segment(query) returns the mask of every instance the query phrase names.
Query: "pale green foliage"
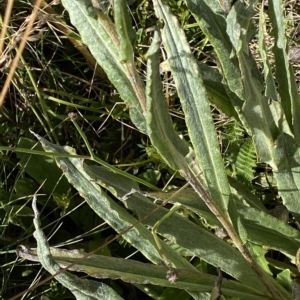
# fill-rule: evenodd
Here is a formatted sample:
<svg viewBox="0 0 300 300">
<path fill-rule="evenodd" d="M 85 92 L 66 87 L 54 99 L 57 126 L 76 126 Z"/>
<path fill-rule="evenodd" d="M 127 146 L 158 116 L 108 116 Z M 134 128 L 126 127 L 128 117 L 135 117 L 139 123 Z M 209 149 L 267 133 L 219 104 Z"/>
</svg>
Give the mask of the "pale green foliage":
<svg viewBox="0 0 300 300">
<path fill-rule="evenodd" d="M 237 173 L 251 181 L 255 159 L 272 167 L 278 184 L 278 191 L 284 203 L 298 221 L 300 189 L 299 108 L 299 98 L 295 89 L 292 69 L 287 58 L 281 1 L 269 1 L 269 12 L 276 42 L 274 48 L 278 85 L 278 98 L 281 102 L 268 103 L 265 84 L 274 86 L 267 74 L 267 57 L 263 56 L 265 71 L 263 77 L 250 50 L 249 43 L 253 37 L 254 27 L 252 23 L 256 1 L 249 1 L 249 6 L 238 0 L 230 10 L 224 11 L 217 0 L 186 0 L 188 7 L 213 47 L 218 59 L 220 75 L 211 70 L 211 77 L 201 76 L 204 68 L 195 59 L 185 35 L 171 9 L 160 0 L 153 0 L 154 12 L 163 25 L 154 35 L 152 44 L 147 55 L 147 70 L 146 89 L 137 71 L 132 56 L 132 28 L 126 6 L 115 0 L 118 19 L 115 24 L 103 13 L 94 9 L 87 0 L 62 0 L 63 4 L 69 13 L 71 21 L 79 32 L 83 40 L 118 91 L 122 99 L 128 104 L 132 121 L 138 129 L 147 134 L 162 159 L 188 182 L 194 190 L 195 201 L 191 198 L 182 203 L 184 208 L 191 211 L 191 217 L 196 218 L 199 214 L 203 223 L 193 222 L 184 216 L 177 214 L 168 217 L 157 229 L 158 233 L 169 239 L 170 243 L 161 242 L 161 249 L 168 262 L 168 266 L 179 268 L 179 279 L 172 278 L 174 287 L 186 290 L 193 298 L 198 299 L 200 292 L 216 292 L 217 288 L 203 283 L 210 275 L 200 283 L 202 290 L 192 289 L 192 278 L 181 284 L 180 274 L 184 278 L 186 272 L 198 272 L 196 267 L 180 254 L 196 256 L 235 278 L 245 286 L 244 290 L 227 286 L 228 282 L 219 283 L 225 296 L 247 299 L 270 299 L 284 300 L 293 299 L 291 292 L 291 275 L 287 272 L 276 281 L 270 271 L 265 255 L 265 248 L 277 250 L 294 260 L 300 239 L 299 231 L 271 215 L 246 187 L 229 178 L 223 160 L 211 112 L 209 97 L 213 97 L 216 104 L 224 101 L 220 108 L 235 118 L 249 136 L 240 146 L 235 164 Z M 162 264 L 162 258 L 155 242 L 147 226 L 152 227 L 167 212 L 139 193 L 139 187 L 131 179 L 86 165 L 76 158 L 66 158 L 56 157 L 56 161 L 69 181 L 80 193 L 95 212 L 154 264 Z M 174 130 L 163 91 L 159 70 L 159 50 L 162 42 L 185 116 L 190 145 Z M 39 138 L 46 151 L 69 154 L 75 152 L 69 148 L 63 149 Z M 210 230 L 210 225 L 215 228 L 219 226 L 224 229 L 230 238 L 232 244 L 214 235 Z M 107 196 L 99 185 L 108 190 L 124 204 L 124 208 Z M 154 280 L 153 284 L 168 286 L 167 281 Z M 218 85 L 226 95 L 211 90 Z M 92 158 L 92 149 L 84 137 Z M 265 52 L 261 42 L 260 52 Z M 145 284 L 149 278 L 145 272 Z M 99 269 L 97 275 L 106 271 Z M 123 199 L 130 192 L 130 198 Z M 132 217 L 131 210 L 138 218 Z M 132 189 L 138 191 L 136 196 Z"/>
</svg>

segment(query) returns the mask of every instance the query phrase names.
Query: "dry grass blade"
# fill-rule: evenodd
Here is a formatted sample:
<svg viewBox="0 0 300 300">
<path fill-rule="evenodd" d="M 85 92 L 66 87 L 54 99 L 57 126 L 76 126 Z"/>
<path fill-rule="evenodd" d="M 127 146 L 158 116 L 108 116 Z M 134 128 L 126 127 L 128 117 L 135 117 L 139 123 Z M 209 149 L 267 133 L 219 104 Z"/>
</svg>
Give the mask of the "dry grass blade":
<svg viewBox="0 0 300 300">
<path fill-rule="evenodd" d="M 5 36 L 9 21 L 11 14 L 11 13 L 13 6 L 13 2 L 15 1 L 11 0 L 13 1 L 9 1 L 7 6 L 4 20 L 2 28 L 0 35 L 0 55 L 2 55 L 2 54 L 4 43 Z"/>
<path fill-rule="evenodd" d="M 296 45 L 298 46 L 293 46 L 290 48 L 288 53 L 289 61 L 293 63 L 298 62 L 300 62 L 300 45 Z"/>
<path fill-rule="evenodd" d="M 37 0 L 34 9 L 32 13 L 29 17 L 29 21 L 18 49 L 17 53 L 11 66 L 11 68 L 0 94 L 0 107 L 2 107 L 7 92 L 10 84 L 13 78 L 15 71 L 16 70 L 22 53 L 25 47 L 27 41 L 29 37 L 34 23 L 38 15 L 39 9 L 43 0 Z M 6 15 L 5 19 L 9 18 L 11 10 L 10 5 L 9 8 L 6 12 L 7 15 Z M 3 30 L 4 33 L 1 33 L 1 36 L 6 34 L 6 27 L 4 27 Z M 12 2 L 13 4 L 13 1 L 9 1 L 10 3 Z"/>
</svg>

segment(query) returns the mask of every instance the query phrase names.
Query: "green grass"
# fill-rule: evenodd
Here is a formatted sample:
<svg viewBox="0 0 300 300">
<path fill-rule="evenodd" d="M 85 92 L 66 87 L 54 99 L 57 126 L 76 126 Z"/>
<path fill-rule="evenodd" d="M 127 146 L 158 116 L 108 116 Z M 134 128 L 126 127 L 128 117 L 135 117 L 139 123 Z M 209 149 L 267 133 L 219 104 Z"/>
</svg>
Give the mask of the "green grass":
<svg viewBox="0 0 300 300">
<path fill-rule="evenodd" d="M 18 152 L 14 148 L 30 148 L 36 145 L 36 138 L 30 133 L 30 129 L 53 143 L 63 146 L 67 145 L 75 149 L 78 155 L 90 156 L 86 143 L 68 116 L 71 112 L 77 114 L 76 122 L 85 134 L 96 156 L 101 160 L 148 183 L 148 187 L 143 186 L 144 191 L 153 192 L 149 185 L 165 191 L 184 186 L 185 181 L 179 174 L 167 166 L 146 135 L 139 132 L 130 120 L 128 109 L 111 83 L 88 51 L 82 51 L 76 30 L 71 26 L 68 15 L 60 4 L 49 6 L 36 20 L 6 96 L 0 112 L 0 147 L 10 147 L 10 150 L 1 150 L 0 229 L 0 297 L 6 300 L 24 291 L 23 299 L 38 299 L 43 294 L 52 299 L 73 299 L 72 294 L 53 279 L 27 293 L 26 289 L 49 276 L 40 264 L 16 258 L 15 248 L 22 243 L 34 248 L 36 244 L 33 233 L 31 201 L 34 194 L 39 194 L 38 205 L 42 215 L 41 223 L 51 245 L 71 249 L 79 249 L 89 252 L 106 243 L 115 236 L 116 232 L 94 213 L 79 194 L 67 181 L 51 157 L 35 155 Z M 280 202 L 273 177 L 264 164 L 256 165 L 252 145 L 248 145 L 248 134 L 233 118 L 228 118 L 212 104 L 211 108 L 227 173 L 249 186 L 253 193 L 260 198 L 267 209 L 272 209 Z M 145 55 L 152 40 L 151 28 L 157 24 L 151 1 L 138 0 L 129 5 L 137 34 L 135 58 L 139 73 L 145 81 L 146 60 Z M 184 1 L 170 0 L 168 4 L 184 29 L 194 55 L 200 61 L 217 68 L 218 62 L 209 42 L 196 25 L 195 20 L 185 5 Z M 31 0 L 15 1 L 4 43 L 5 54 L 0 61 L 0 67 L 3 74 L 0 79 L 0 87 L 4 84 L 20 42 L 13 43 L 16 37 L 22 38 L 22 26 L 32 10 Z M 164 91 L 175 129 L 190 144 L 189 137 L 172 75 L 167 69 L 162 75 Z M 123 258 L 129 257 L 143 262 L 148 261 L 123 239 L 119 238 L 100 249 L 98 254 Z M 153 299 L 139 286 L 130 285 L 120 280 L 105 279 L 106 284 L 110 285 L 125 299 Z M 300 35 L 299 23 L 300 7 L 295 0 L 287 5 L 286 13 L 290 15 L 287 33 L 291 39 L 291 43 L 299 43 Z M 210 274 L 216 275 L 216 268 L 196 257 L 193 262 L 195 266 Z M 287 262 L 287 258 L 274 251 L 270 251 L 268 257 L 279 262 Z M 198 220 L 196 212 L 191 212 L 189 217 L 202 226 L 207 226 L 206 220 Z M 0 5 L 2 27 L 7 1 L 3 1 Z M 294 62 L 296 76 L 299 84 L 299 63 Z M 163 294 L 163 287 L 157 287 L 157 295 Z M 246 159 L 241 156 L 243 150 L 250 155 Z M 290 218 L 289 221 L 294 228 L 298 224 Z M 190 299 L 186 292 L 181 299 Z M 36 146 L 35 150 L 42 151 L 42 146 Z M 52 13 L 58 16 L 55 22 Z M 290 265 L 294 273 L 296 267 Z M 238 162 L 245 165 L 244 170 Z M 209 231 L 214 232 L 208 225 Z"/>
</svg>

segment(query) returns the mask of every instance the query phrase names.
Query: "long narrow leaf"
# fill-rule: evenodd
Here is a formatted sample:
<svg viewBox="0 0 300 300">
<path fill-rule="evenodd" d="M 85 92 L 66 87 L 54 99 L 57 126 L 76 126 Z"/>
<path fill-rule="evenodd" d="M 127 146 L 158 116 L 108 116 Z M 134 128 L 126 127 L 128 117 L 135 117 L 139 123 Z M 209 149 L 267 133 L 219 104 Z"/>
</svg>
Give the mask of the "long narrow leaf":
<svg viewBox="0 0 300 300">
<path fill-rule="evenodd" d="M 131 118 L 135 124 L 142 132 L 146 131 L 142 108 L 142 104 L 145 100 L 144 87 L 139 77 L 132 67 L 129 72 L 128 65 L 120 63 L 120 45 L 114 25 L 108 16 L 97 10 L 92 5 L 90 1 L 86 0 L 62 0 L 62 3 L 68 11 L 72 22 L 79 32 L 83 41 L 89 48 L 98 63 L 106 73 L 109 79 L 118 90 L 122 99 L 129 105 Z"/>
<path fill-rule="evenodd" d="M 293 213 L 299 223 L 300 219 L 300 153 L 300 149 L 299 145 L 295 144 L 294 139 L 289 135 L 285 133 L 281 133 L 277 138 L 275 146 L 273 150 L 273 157 L 275 165 L 274 172 L 274 176 L 277 182 L 278 191 L 283 200 L 284 205 L 288 208 L 289 211 Z"/>
<path fill-rule="evenodd" d="M 219 58 L 223 73 L 230 89 L 241 99 L 243 99 L 244 92 L 238 62 L 236 57 L 231 57 L 232 49 L 232 45 L 230 40 L 224 29 L 226 28 L 226 21 L 224 12 L 218 0 L 187 0 L 188 7 L 194 16 L 201 29 L 208 38 L 215 50 Z M 232 103 L 238 111 L 242 104 L 240 100 Z"/>
<path fill-rule="evenodd" d="M 149 284 L 182 289 L 188 289 L 197 292 L 210 292 L 218 277 L 212 275 L 184 270 L 178 270 L 178 275 L 179 279 L 174 283 L 169 282 L 166 278 L 167 267 L 141 263 L 136 261 L 97 255 L 90 256 L 83 261 L 76 263 L 78 259 L 82 258 L 86 253 L 55 248 L 50 248 L 50 253 L 62 269 L 71 264 L 75 263 L 69 270 L 80 272 L 84 272 L 93 277 L 100 278 L 120 279 L 126 282 L 138 284 Z M 268 294 L 259 293 L 256 289 L 250 288 L 246 285 L 223 278 L 222 285 L 222 290 L 223 294 L 229 297 L 236 297 L 251 300 L 259 300 L 268 299 Z M 34 261 L 41 261 L 35 250 L 33 250 L 23 247 L 19 247 L 18 252 L 19 256 Z M 100 281 L 99 286 L 103 285 Z M 109 298 L 100 298 L 104 300 Z M 110 298 L 113 299 L 120 299 L 118 298 Z M 103 290 L 103 286 L 102 288 L 98 290 Z"/>
<path fill-rule="evenodd" d="M 122 298 L 111 288 L 105 284 L 92 280 L 86 279 L 82 279 L 68 272 L 60 272 L 61 270 L 60 266 L 54 259 L 51 253 L 47 239 L 44 233 L 40 227 L 39 213 L 36 206 L 36 198 L 34 198 L 33 203 L 33 208 L 35 216 L 34 219 L 34 223 L 35 229 L 34 236 L 37 241 L 37 255 L 41 263 L 45 269 L 53 275 L 57 275 L 54 277 L 62 284 L 72 292 L 75 296 L 77 300 L 96 300 L 101 298 L 121 300 Z"/>
<path fill-rule="evenodd" d="M 83 168 L 83 163 L 81 160 L 74 158 L 58 158 L 56 161 L 59 167 L 63 170 L 64 174 L 68 180 L 79 192 L 82 197 L 84 197 L 88 204 L 96 213 L 119 233 L 135 225 L 132 229 L 124 233 L 123 237 L 135 247 L 139 250 L 151 261 L 156 264 L 162 264 L 162 259 L 157 250 L 157 246 L 152 235 L 149 230 L 145 228 L 142 224 L 138 224 L 137 220 L 123 208 L 117 204 L 108 196 L 102 190 L 86 172 Z M 68 146 L 64 148 L 51 143 L 41 137 L 36 135 L 46 152 L 67 153 L 73 153 L 76 151 Z M 187 262 L 175 252 L 163 243 L 163 247 L 164 251 L 169 253 L 170 259 L 174 264 L 178 268 L 187 266 Z"/>
<path fill-rule="evenodd" d="M 156 32 L 152 44 L 147 54 L 148 61 L 147 68 L 147 85 L 146 89 L 147 99 L 147 113 L 146 117 L 147 125 L 147 132 L 153 144 L 157 149 L 157 150 L 169 165 L 172 168 L 180 171 L 188 168 L 187 164 L 184 158 L 190 151 L 187 143 L 180 139 L 178 135 L 173 128 L 168 110 L 167 103 L 162 92 L 162 85 L 158 70 L 159 68 L 158 51 L 161 40 Z M 152 99 L 156 99 L 156 101 L 152 101 Z"/>
<path fill-rule="evenodd" d="M 273 33 L 275 37 L 273 51 L 275 55 L 276 72 L 276 76 L 278 83 L 278 91 L 280 95 L 281 103 L 287 122 L 290 126 L 290 130 L 293 132 L 296 143 L 300 145 L 300 120 L 299 116 L 300 106 L 298 91 L 295 81 L 294 71 L 288 60 L 287 47 L 287 40 L 285 30 L 285 22 L 283 14 L 284 8 L 281 0 L 274 0 L 270 2 L 268 10 L 273 29 Z"/>
<path fill-rule="evenodd" d="M 267 99 L 262 95 L 263 89 L 263 84 L 262 77 L 252 56 L 248 45 L 246 36 L 249 29 L 249 24 L 250 16 L 244 15 L 245 6 L 239 1 L 235 3 L 235 4 L 229 14 L 227 20 L 227 31 L 229 32 L 231 40 L 237 40 L 235 44 L 243 44 L 243 49 L 236 48 L 236 55 L 238 59 L 241 72 L 244 79 L 244 97 L 245 103 L 243 107 L 243 111 L 244 117 L 252 133 L 258 157 L 258 161 L 269 163 L 272 167 L 272 151 L 274 140 L 278 133 L 278 129 L 276 125 L 276 120 L 274 120 Z"/>
<path fill-rule="evenodd" d="M 200 75 L 200 71 L 197 63 L 191 52 L 185 36 L 176 19 L 171 13 L 169 8 L 160 1 L 154 0 L 154 7 L 158 18 L 164 20 L 164 27 L 162 31 L 163 42 L 167 50 L 169 63 L 174 77 L 177 90 L 185 114 L 185 118 L 191 140 L 195 151 L 196 157 L 202 167 L 208 188 L 212 198 L 225 215 L 228 213 L 228 202 L 231 193 L 226 174 L 224 169 L 223 162 L 219 149 L 219 144 L 213 123 L 206 91 Z"/>
</svg>

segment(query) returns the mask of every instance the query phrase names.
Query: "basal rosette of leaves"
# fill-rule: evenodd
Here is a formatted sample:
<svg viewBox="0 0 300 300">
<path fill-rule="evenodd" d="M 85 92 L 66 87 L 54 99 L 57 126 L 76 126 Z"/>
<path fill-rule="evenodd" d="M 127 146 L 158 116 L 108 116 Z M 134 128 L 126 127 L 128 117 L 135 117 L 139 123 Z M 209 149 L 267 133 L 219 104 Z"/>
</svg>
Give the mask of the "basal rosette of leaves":
<svg viewBox="0 0 300 300">
<path fill-rule="evenodd" d="M 211 113 L 210 101 L 222 111 L 242 125 L 252 139 L 258 162 L 267 164 L 272 168 L 282 202 L 296 221 L 300 220 L 299 214 L 300 160 L 299 100 L 292 67 L 289 63 L 282 1 L 268 0 L 268 13 L 273 28 L 274 42 L 273 49 L 275 66 L 271 66 L 266 50 L 264 13 L 262 4 L 259 19 L 259 26 L 255 27 L 252 22 L 257 1 L 236 1 L 232 7 L 223 4 L 230 1 L 206 0 L 186 0 L 187 6 L 214 49 L 219 63 L 218 69 L 201 64 L 194 57 L 184 33 L 168 5 L 160 0 L 152 1 L 158 24 L 147 54 L 147 76 L 144 84 L 136 68 L 134 54 L 134 31 L 126 2 L 121 0 L 114 0 L 114 20 L 86 0 L 61 0 L 69 14 L 71 22 L 77 29 L 83 41 L 129 108 L 131 119 L 137 128 L 149 137 L 152 144 L 168 166 L 179 173 L 191 186 L 171 201 L 181 203 L 184 209 L 195 212 L 207 221 L 211 228 L 224 228 L 230 241 L 223 240 L 212 233 L 209 228 L 200 225 L 177 213 L 166 218 L 157 229 L 158 234 L 170 242 L 162 241 L 158 244 L 149 230 L 169 212 L 166 208 L 160 208 L 139 191 L 139 186 L 133 180 L 98 166 L 91 166 L 76 157 L 62 157 L 76 152 L 73 148 L 57 146 L 36 135 L 46 152 L 61 153 L 54 158 L 69 181 L 79 192 L 93 210 L 152 263 L 151 268 L 133 261 L 112 261 L 110 265 L 104 265 L 105 258 L 100 256 L 87 257 L 77 264 L 78 256 L 66 251 L 66 258 L 60 253 L 50 250 L 38 226 L 38 213 L 35 217 L 39 251 L 35 253 L 30 252 L 30 257 L 40 261 L 49 272 L 56 274 L 59 269 L 53 260 L 49 263 L 40 258 L 44 255 L 52 256 L 63 268 L 72 262 L 77 265 L 73 270 L 81 271 L 98 278 L 119 278 L 137 285 L 148 284 L 184 290 L 195 299 L 221 299 L 292 299 L 293 272 L 288 264 L 284 264 L 280 272 L 275 273 L 265 256 L 268 251 L 276 250 L 285 255 L 293 264 L 300 241 L 300 231 L 273 216 L 251 192 L 247 186 L 227 175 Z M 160 47 L 164 47 L 184 114 L 189 136 L 189 143 L 182 139 L 174 129 L 164 94 L 159 70 L 160 58 Z M 93 299 L 92 290 L 97 288 L 97 282 L 92 281 L 85 291 L 84 284 L 73 277 L 64 277 L 61 282 L 73 291 L 79 285 L 82 292 L 75 294 L 78 299 Z M 230 280 L 204 273 L 185 258 L 195 256 L 234 278 Z M 258 36 L 262 70 L 258 65 L 250 49 L 250 44 L 255 32 Z M 178 278 L 169 281 L 163 276 L 171 269 L 178 269 Z M 104 193 L 103 189 L 110 191 L 116 199 L 121 200 L 121 205 Z M 115 292 L 111 289 L 111 299 L 116 299 Z M 168 261 L 167 266 L 160 266 L 163 262 Z M 123 263 L 128 265 L 126 270 L 122 268 Z M 98 291 L 105 288 L 99 284 Z M 137 191 L 124 199 L 133 190 Z M 93 258 L 98 263 L 91 263 Z"/>
</svg>

